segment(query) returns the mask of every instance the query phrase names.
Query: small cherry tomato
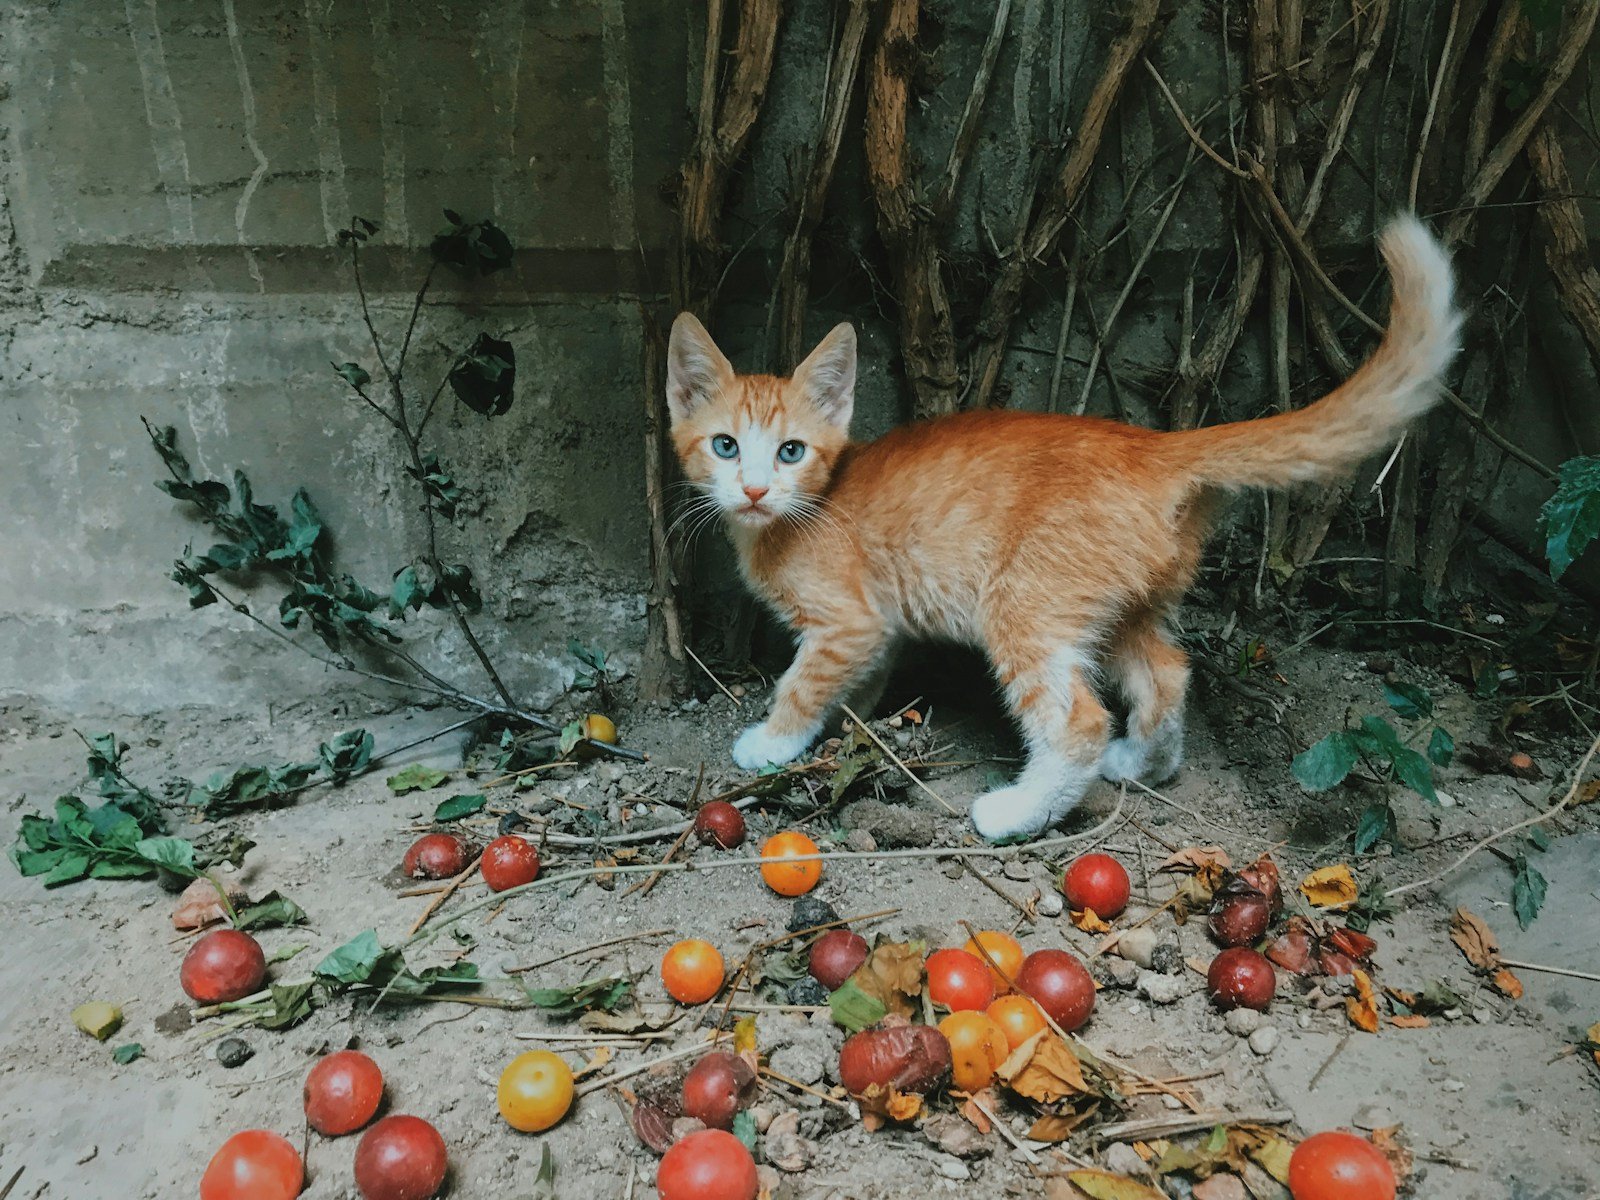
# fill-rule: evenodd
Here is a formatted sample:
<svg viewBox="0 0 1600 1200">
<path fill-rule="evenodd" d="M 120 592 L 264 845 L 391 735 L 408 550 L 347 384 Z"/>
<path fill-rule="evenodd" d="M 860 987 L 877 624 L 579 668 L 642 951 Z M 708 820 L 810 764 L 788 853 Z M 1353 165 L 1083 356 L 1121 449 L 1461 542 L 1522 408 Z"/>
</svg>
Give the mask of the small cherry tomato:
<svg viewBox="0 0 1600 1200">
<path fill-rule="evenodd" d="M 1022 947 L 1015 938 L 1001 931 L 986 930 L 978 932 L 974 938 L 969 939 L 963 948 L 986 963 L 994 982 L 995 995 L 1002 995 L 1012 990 L 1012 985 L 1025 957 Z"/>
<path fill-rule="evenodd" d="M 715 845 L 723 849 L 732 849 L 743 843 L 746 835 L 746 824 L 742 813 L 731 803 L 724 801 L 711 801 L 704 805 L 695 816 L 694 829 L 701 842 L 708 845 Z"/>
<path fill-rule="evenodd" d="M 1093 982 L 1087 971 L 1075 957 L 1066 951 L 1047 949 L 1036 951 L 1026 957 L 1016 979 L 1017 991 L 1034 999 L 1042 1010 L 1066 1032 L 1073 1032 L 1086 1021 L 1094 1006 L 1095 994 Z"/>
<path fill-rule="evenodd" d="M 570 1109 L 574 1094 L 574 1083 L 572 1071 L 561 1058 L 549 1051 L 535 1050 L 518 1055 L 504 1069 L 498 1083 L 497 1100 L 500 1113 L 509 1125 L 522 1132 L 540 1132 L 558 1123 Z"/>
<path fill-rule="evenodd" d="M 262 1130 L 248 1130 L 232 1135 L 217 1151 L 210 1161 L 200 1182 L 200 1200 L 292 1200 L 301 1192 L 304 1181 L 303 1164 L 293 1145 L 278 1133 Z"/>
<path fill-rule="evenodd" d="M 988 966 L 974 954 L 961 949 L 942 949 L 929 956 L 925 965 L 929 997 L 935 1003 L 953 1011 L 982 1010 L 992 1002 L 996 990 Z"/>
<path fill-rule="evenodd" d="M 699 1060 L 684 1078 L 681 1094 L 684 1115 L 700 1120 L 710 1128 L 729 1129 L 738 1112 L 752 1101 L 756 1088 L 756 1075 L 748 1063 L 737 1055 L 713 1050 Z"/>
<path fill-rule="evenodd" d="M 821 860 L 812 859 L 798 862 L 767 862 L 760 869 L 762 878 L 775 893 L 790 897 L 798 896 L 812 890 L 821 878 L 823 867 Z M 781 859 L 786 856 L 810 855 L 818 853 L 818 847 L 813 840 L 798 831 L 786 831 L 775 835 L 767 840 L 760 851 L 762 859 Z"/>
<path fill-rule="evenodd" d="M 1294 1200 L 1395 1200 L 1397 1183 L 1392 1166 L 1379 1150 L 1364 1138 L 1344 1131 L 1324 1131 L 1306 1138 L 1293 1152 L 1288 1167 L 1288 1182 Z"/>
<path fill-rule="evenodd" d="M 1131 887 L 1127 872 L 1117 860 L 1106 854 L 1093 853 L 1081 856 L 1069 865 L 1062 878 L 1061 889 L 1070 907 L 1076 910 L 1091 909 L 1101 918 L 1109 919 L 1123 912 L 1129 899 Z"/>
<path fill-rule="evenodd" d="M 365 1132 L 357 1146 L 354 1162 L 354 1179 L 365 1200 L 430 1200 L 442 1187 L 448 1166 L 447 1148 L 438 1131 L 427 1121 L 408 1115 L 391 1115 L 380 1120 Z"/>
<path fill-rule="evenodd" d="M 866 961 L 869 951 L 868 942 L 858 934 L 843 928 L 826 931 L 811 948 L 808 959 L 809 974 L 830 991 L 837 989 Z"/>
<path fill-rule="evenodd" d="M 660 1200 L 754 1200 L 759 1190 L 759 1181 L 754 1161 L 748 1149 L 730 1133 L 713 1129 L 692 1133 L 668 1149 L 658 1168 L 656 1185 Z"/>
<path fill-rule="evenodd" d="M 266 976 L 265 956 L 258 942 L 247 933 L 231 929 L 222 929 L 206 934 L 196 941 L 183 959 L 180 970 L 180 982 L 183 989 L 191 998 L 203 1005 L 239 1000 L 259 990 Z"/>
<path fill-rule="evenodd" d="M 303 1090 L 304 1108 L 309 1124 L 321 1134 L 332 1137 L 348 1134 L 366 1125 L 376 1113 L 382 1098 L 384 1084 L 381 1071 L 370 1057 L 356 1050 L 343 1050 L 328 1055 L 317 1062 L 308 1073 Z"/>
<path fill-rule="evenodd" d="M 713 945 L 701 939 L 687 939 L 675 943 L 664 955 L 660 970 L 662 981 L 669 995 L 682 1004 L 699 1004 L 710 1000 L 721 989 L 725 976 L 725 966 L 721 955 Z"/>
<path fill-rule="evenodd" d="M 1241 1007 L 1264 1011 L 1269 1007 L 1276 985 L 1276 975 L 1270 962 L 1261 954 L 1251 949 L 1236 947 L 1223 950 L 1214 958 L 1207 972 L 1208 993 L 1214 1004 L 1223 1011 Z"/>
<path fill-rule="evenodd" d="M 1047 1026 L 1036 1002 L 1026 995 L 1012 994 L 997 998 L 986 1010 L 986 1014 L 1005 1032 L 1010 1050 L 1014 1050 L 1024 1042 Z"/>
<path fill-rule="evenodd" d="M 581 718 L 581 732 L 583 737 L 593 741 L 614 745 L 618 743 L 618 732 L 613 720 L 602 714 L 591 713 Z"/>
<path fill-rule="evenodd" d="M 1248 946 L 1262 938 L 1270 922 L 1271 912 L 1269 901 L 1264 895 L 1245 894 L 1229 897 L 1222 901 L 1211 915 L 1208 922 L 1211 933 L 1217 942 L 1224 947 Z"/>
<path fill-rule="evenodd" d="M 461 872 L 468 864 L 467 848 L 460 838 L 444 833 L 430 833 L 417 840 L 405 853 L 402 864 L 402 873 L 409 877 L 435 879 L 449 878 Z"/>
<path fill-rule="evenodd" d="M 506 835 L 490 842 L 484 851 L 481 860 L 480 871 L 491 891 L 498 892 L 535 881 L 540 873 L 540 861 L 537 847 L 518 835 Z"/>
<path fill-rule="evenodd" d="M 972 1011 L 956 1011 L 944 1018 L 937 1026 L 949 1042 L 952 1061 L 952 1076 L 956 1087 L 968 1092 L 976 1092 L 989 1085 L 1011 1049 L 1005 1030 L 983 1013 Z"/>
</svg>

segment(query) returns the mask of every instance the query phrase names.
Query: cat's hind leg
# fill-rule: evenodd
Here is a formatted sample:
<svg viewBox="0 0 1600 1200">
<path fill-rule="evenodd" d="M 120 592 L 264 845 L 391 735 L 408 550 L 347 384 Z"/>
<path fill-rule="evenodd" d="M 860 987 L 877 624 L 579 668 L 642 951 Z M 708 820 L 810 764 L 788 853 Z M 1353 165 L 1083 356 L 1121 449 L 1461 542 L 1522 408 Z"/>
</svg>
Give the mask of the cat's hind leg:
<svg viewBox="0 0 1600 1200">
<path fill-rule="evenodd" d="M 1044 651 L 991 640 L 990 652 L 1012 710 L 1022 728 L 1028 761 L 1015 781 L 976 798 L 970 812 L 975 829 L 987 840 L 999 842 L 1031 837 L 1058 823 L 1074 808 L 1096 777 L 1108 737 L 1109 717 L 1090 685 L 1086 658 L 1077 642 L 1060 643 Z"/>
<path fill-rule="evenodd" d="M 1147 612 L 1123 623 L 1111 641 L 1105 661 L 1106 672 L 1128 701 L 1129 709 L 1125 734 L 1108 742 L 1100 767 L 1101 776 L 1112 781 L 1134 780 L 1154 785 L 1168 781 L 1182 765 L 1184 744 L 1183 704 L 1190 674 L 1188 655 L 1170 639 L 1160 613 Z"/>
</svg>

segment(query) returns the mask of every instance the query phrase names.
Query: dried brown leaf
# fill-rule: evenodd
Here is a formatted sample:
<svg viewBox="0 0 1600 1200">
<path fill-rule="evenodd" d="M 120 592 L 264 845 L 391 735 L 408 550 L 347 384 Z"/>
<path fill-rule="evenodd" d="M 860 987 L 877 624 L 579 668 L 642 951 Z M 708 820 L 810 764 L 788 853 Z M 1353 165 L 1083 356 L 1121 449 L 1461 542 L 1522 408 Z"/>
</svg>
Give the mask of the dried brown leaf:
<svg viewBox="0 0 1600 1200">
<path fill-rule="evenodd" d="M 1401 1125 L 1375 1128 L 1371 1134 L 1371 1142 L 1384 1156 L 1389 1162 L 1395 1173 L 1397 1181 L 1404 1182 L 1412 1173 L 1414 1162 L 1414 1154 L 1400 1139 Z"/>
<path fill-rule="evenodd" d="M 1493 985 L 1506 996 L 1514 1000 L 1521 998 L 1524 990 L 1521 981 L 1510 969 L 1502 967 L 1495 971 L 1491 978 Z"/>
<path fill-rule="evenodd" d="M 1356 968 L 1353 972 L 1355 994 L 1346 998 L 1345 1004 L 1348 1017 L 1352 1024 L 1367 1032 L 1376 1034 L 1379 1030 L 1379 1017 L 1376 998 L 1371 980 L 1365 972 Z"/>
<path fill-rule="evenodd" d="M 1170 871 L 1174 870 L 1197 871 L 1214 866 L 1226 870 L 1231 867 L 1231 858 L 1221 846 L 1213 845 L 1204 847 L 1191 847 L 1183 849 L 1170 856 L 1160 864 L 1157 871 Z"/>
<path fill-rule="evenodd" d="M 1042 1103 L 1052 1103 L 1070 1096 L 1088 1094 L 1090 1090 L 1083 1077 L 1081 1066 L 1075 1054 L 1053 1031 L 1046 1029 L 1040 1031 L 1017 1047 L 998 1068 L 997 1077 L 1016 1093 Z"/>
<path fill-rule="evenodd" d="M 1099 917 L 1092 908 L 1086 908 L 1082 910 L 1069 910 L 1072 923 L 1079 929 L 1090 934 L 1104 934 L 1110 932 L 1111 925 Z"/>
<path fill-rule="evenodd" d="M 1492 971 L 1499 966 L 1499 949 L 1496 937 L 1483 920 L 1465 908 L 1458 907 L 1452 917 L 1450 925 L 1450 937 L 1471 964 L 1485 971 Z"/>
<path fill-rule="evenodd" d="M 864 992 L 880 1002 L 888 1013 L 909 1019 L 919 1012 L 924 975 L 923 968 L 923 946 L 919 943 L 883 943 L 873 950 L 866 961 L 850 978 Z"/>
<path fill-rule="evenodd" d="M 1431 1024 L 1430 1019 L 1424 1015 L 1414 1014 L 1393 1015 L 1389 1018 L 1390 1024 L 1398 1028 L 1407 1029 L 1426 1028 Z"/>
</svg>

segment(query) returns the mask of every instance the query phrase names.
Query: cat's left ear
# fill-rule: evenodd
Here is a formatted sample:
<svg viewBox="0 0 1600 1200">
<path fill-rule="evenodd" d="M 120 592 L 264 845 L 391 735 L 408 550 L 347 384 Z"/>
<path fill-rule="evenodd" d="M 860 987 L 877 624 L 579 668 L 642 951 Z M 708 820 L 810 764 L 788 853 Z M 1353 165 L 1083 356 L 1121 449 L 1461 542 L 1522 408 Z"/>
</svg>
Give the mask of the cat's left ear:
<svg viewBox="0 0 1600 1200">
<path fill-rule="evenodd" d="M 857 370 L 857 344 L 855 332 L 849 323 L 841 323 L 835 327 L 796 369 L 791 382 L 838 430 L 847 431 L 851 419 Z"/>
</svg>

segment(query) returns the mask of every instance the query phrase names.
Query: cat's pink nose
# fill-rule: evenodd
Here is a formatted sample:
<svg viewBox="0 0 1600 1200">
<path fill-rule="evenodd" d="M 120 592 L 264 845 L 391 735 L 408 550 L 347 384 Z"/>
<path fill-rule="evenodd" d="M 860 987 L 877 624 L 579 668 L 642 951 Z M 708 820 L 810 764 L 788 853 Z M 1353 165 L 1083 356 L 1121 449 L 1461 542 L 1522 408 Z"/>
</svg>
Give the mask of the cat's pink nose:
<svg viewBox="0 0 1600 1200">
<path fill-rule="evenodd" d="M 742 490 L 751 504 L 757 504 L 768 492 L 770 488 L 763 486 L 757 486 L 745 485 Z"/>
</svg>

